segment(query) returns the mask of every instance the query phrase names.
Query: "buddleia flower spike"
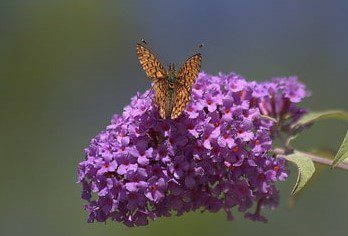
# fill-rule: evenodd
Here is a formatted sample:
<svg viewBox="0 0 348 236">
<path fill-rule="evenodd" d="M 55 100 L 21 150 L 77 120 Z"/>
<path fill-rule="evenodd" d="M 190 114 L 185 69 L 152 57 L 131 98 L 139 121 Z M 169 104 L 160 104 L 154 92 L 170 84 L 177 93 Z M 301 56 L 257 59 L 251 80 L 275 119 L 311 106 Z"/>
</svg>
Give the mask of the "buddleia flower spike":
<svg viewBox="0 0 348 236">
<path fill-rule="evenodd" d="M 186 213 L 200 210 L 215 213 L 223 210 L 230 221 L 234 219 L 232 211 L 241 212 L 245 218 L 254 221 L 268 222 L 262 212 L 267 207 L 273 209 L 278 205 L 279 199 L 278 182 L 286 180 L 289 174 L 287 163 L 293 163 L 298 167 L 299 173 L 293 193 L 298 192 L 308 182 L 315 170 L 313 161 L 323 164 L 328 163 L 328 159 L 318 157 L 290 147 L 288 140 L 298 134 L 299 127 L 307 127 L 318 118 L 337 116 L 348 120 L 348 113 L 336 111 L 332 113 L 309 113 L 298 105 L 302 100 L 310 95 L 305 86 L 294 77 L 277 78 L 264 82 L 248 81 L 236 73 L 212 75 L 199 73 L 202 56 L 198 53 L 187 59 L 177 73 L 172 63 L 166 71 L 151 51 L 141 44 L 136 44 L 138 59 L 148 77 L 153 81 L 154 97 L 148 96 L 149 90 L 142 94 L 138 93 L 124 109 L 122 115 L 115 114 L 105 129 L 95 136 L 85 150 L 85 159 L 78 164 L 78 182 L 82 187 L 81 197 L 86 201 L 85 209 L 88 214 L 88 222 L 100 222 L 113 221 L 120 222 L 130 227 L 147 225 L 152 220 L 173 215 L 180 216 Z M 342 162 L 348 155 L 348 133 L 332 165 L 348 170 L 347 164 Z"/>
</svg>

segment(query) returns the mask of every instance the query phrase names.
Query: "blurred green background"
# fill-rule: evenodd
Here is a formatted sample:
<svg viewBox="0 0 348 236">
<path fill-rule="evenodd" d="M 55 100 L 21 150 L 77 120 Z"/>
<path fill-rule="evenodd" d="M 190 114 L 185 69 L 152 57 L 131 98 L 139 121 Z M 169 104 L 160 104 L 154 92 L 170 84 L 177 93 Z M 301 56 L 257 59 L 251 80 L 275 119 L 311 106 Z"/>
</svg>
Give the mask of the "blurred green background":
<svg viewBox="0 0 348 236">
<path fill-rule="evenodd" d="M 0 0 L 0 148 L 1 152 L 0 191 L 0 235 L 223 235 L 305 235 L 348 235 L 348 204 L 347 171 L 323 169 L 312 182 L 311 187 L 301 194 L 295 206 L 290 209 L 286 203 L 296 176 L 294 168 L 288 181 L 279 185 L 282 194 L 279 208 L 272 212 L 264 211 L 269 219 L 268 225 L 246 221 L 237 213 L 235 222 L 228 222 L 223 214 L 195 213 L 158 220 L 146 227 L 130 228 L 112 222 L 87 224 L 80 193 L 81 188 L 76 183 L 76 166 L 83 158 L 83 148 L 87 146 L 90 139 L 107 125 L 113 113 L 119 113 L 137 91 L 145 91 L 150 85 L 135 56 L 135 43 L 144 37 L 162 61 L 180 63 L 191 54 L 200 42 L 204 42 L 203 55 L 203 70 L 210 73 L 235 71 L 250 80 L 264 80 L 274 76 L 298 75 L 313 93 L 312 97 L 306 100 L 303 105 L 314 110 L 333 108 L 347 109 L 348 67 L 348 1 L 342 1 L 132 1 L 90 1 L 82 0 L 70 1 L 40 0 L 36 1 Z M 324 120 L 298 139 L 296 145 L 306 151 L 316 146 L 336 151 L 347 129 L 347 124 Z"/>
</svg>

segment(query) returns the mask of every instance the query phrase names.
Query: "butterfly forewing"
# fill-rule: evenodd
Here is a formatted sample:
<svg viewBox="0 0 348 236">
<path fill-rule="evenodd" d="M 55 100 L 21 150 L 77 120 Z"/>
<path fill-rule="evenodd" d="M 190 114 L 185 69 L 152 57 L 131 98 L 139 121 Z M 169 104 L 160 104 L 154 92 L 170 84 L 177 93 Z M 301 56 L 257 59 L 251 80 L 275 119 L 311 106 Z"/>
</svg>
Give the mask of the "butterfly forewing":
<svg viewBox="0 0 348 236">
<path fill-rule="evenodd" d="M 151 51 L 142 45 L 138 43 L 136 46 L 136 50 L 138 58 L 142 67 L 146 73 L 149 78 L 154 80 L 155 79 L 159 79 L 167 77 L 167 73 L 162 65 Z"/>
<path fill-rule="evenodd" d="M 201 54 L 196 54 L 191 57 L 187 59 L 180 69 L 177 75 L 178 82 L 181 84 L 184 84 L 184 86 L 191 88 L 195 81 L 198 75 L 200 70 L 202 57 Z"/>
</svg>

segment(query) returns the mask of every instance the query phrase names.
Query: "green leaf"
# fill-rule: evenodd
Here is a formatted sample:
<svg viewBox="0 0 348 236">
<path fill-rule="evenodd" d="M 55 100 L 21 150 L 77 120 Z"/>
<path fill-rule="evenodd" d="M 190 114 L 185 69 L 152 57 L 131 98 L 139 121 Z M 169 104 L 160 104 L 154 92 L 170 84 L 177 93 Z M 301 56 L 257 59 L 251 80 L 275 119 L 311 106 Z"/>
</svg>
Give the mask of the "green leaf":
<svg viewBox="0 0 348 236">
<path fill-rule="evenodd" d="M 345 137 L 339 149 L 339 150 L 336 155 L 332 164 L 332 168 L 336 167 L 337 165 L 346 160 L 347 162 L 348 154 L 348 132 L 347 132 Z"/>
<path fill-rule="evenodd" d="M 341 110 L 326 110 L 328 111 L 312 112 L 311 112 L 303 116 L 295 125 L 296 126 L 307 124 L 318 120 L 325 119 L 335 119 L 348 121 L 348 112 Z"/>
<path fill-rule="evenodd" d="M 300 191 L 306 184 L 311 178 L 314 172 L 315 172 L 315 168 L 312 160 L 303 153 L 297 151 L 292 154 L 285 156 L 285 159 L 293 163 L 297 166 L 298 170 L 298 175 L 296 183 L 292 191 L 293 196 L 294 195 Z"/>
</svg>

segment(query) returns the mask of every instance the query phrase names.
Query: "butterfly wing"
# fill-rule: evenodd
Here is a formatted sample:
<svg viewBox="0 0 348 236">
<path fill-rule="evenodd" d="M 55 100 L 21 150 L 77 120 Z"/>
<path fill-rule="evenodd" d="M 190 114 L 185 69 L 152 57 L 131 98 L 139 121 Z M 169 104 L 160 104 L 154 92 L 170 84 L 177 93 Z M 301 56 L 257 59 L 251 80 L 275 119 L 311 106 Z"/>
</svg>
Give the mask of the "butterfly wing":
<svg viewBox="0 0 348 236">
<path fill-rule="evenodd" d="M 186 60 L 182 67 L 180 69 L 177 75 L 178 81 L 178 82 L 191 89 L 191 88 L 195 81 L 197 77 L 201 67 L 201 63 L 202 57 L 200 53 L 198 54 L 196 54 Z"/>
<path fill-rule="evenodd" d="M 138 43 L 136 46 L 136 50 L 139 61 L 142 67 L 146 73 L 149 78 L 153 80 L 153 86 L 155 97 L 155 105 L 158 107 L 161 118 L 165 118 L 166 95 L 167 87 L 167 73 L 163 66 L 157 59 L 155 56 L 149 49 Z"/>
<path fill-rule="evenodd" d="M 175 96 L 173 109 L 171 115 L 171 119 L 175 119 L 180 116 L 180 115 L 187 105 L 190 99 L 191 92 L 192 91 L 185 86 L 184 86 L 178 83 L 177 83 L 175 87 Z"/>
<path fill-rule="evenodd" d="M 149 78 L 153 80 L 157 79 L 166 78 L 167 74 L 164 68 L 161 63 L 160 63 L 152 52 L 141 44 L 137 43 L 136 46 L 136 52 L 141 65 L 143 69 L 146 73 Z"/>
<path fill-rule="evenodd" d="M 167 89 L 168 84 L 166 79 L 155 79 L 153 86 L 155 95 L 155 103 L 159 109 L 159 113 L 162 119 L 165 119 L 166 115 L 166 93 L 168 89 L 168 87 Z"/>
<path fill-rule="evenodd" d="M 195 55 L 186 60 L 184 64 L 180 69 L 177 75 L 177 81 L 175 87 L 175 95 L 174 106 L 172 111 L 171 118 L 174 119 L 178 117 L 187 105 L 190 99 L 192 85 L 193 85 L 197 77 L 200 70 L 202 57 L 201 54 L 195 54 Z"/>
</svg>

